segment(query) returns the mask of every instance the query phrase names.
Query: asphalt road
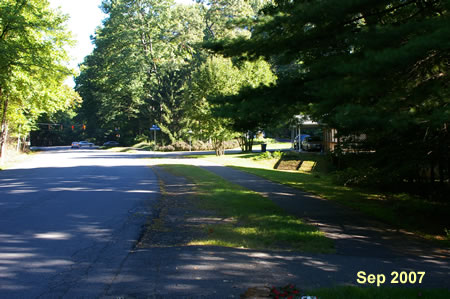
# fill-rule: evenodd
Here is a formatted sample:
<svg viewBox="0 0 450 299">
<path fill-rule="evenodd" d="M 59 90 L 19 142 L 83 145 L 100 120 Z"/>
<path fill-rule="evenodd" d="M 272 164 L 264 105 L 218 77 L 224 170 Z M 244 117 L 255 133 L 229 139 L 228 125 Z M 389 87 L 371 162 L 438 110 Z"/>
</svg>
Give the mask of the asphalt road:
<svg viewBox="0 0 450 299">
<path fill-rule="evenodd" d="M 133 247 L 149 212 L 159 193 L 159 187 L 154 174 L 140 159 L 116 153 L 93 150 L 71 150 L 67 148 L 54 148 L 37 155 L 25 163 L 0 172 L 0 298 L 98 297 L 105 294 Z"/>
</svg>

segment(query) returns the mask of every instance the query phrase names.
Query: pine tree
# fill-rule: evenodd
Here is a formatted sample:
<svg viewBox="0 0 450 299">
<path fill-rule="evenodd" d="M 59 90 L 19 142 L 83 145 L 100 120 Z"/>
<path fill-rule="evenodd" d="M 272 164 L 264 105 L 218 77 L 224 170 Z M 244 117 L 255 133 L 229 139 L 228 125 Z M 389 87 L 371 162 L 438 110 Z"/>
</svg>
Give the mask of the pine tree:
<svg viewBox="0 0 450 299">
<path fill-rule="evenodd" d="M 417 180 L 426 163 L 429 170 L 438 166 L 441 183 L 448 177 L 450 136 L 448 129 L 450 118 L 449 81 L 448 75 L 449 65 L 450 36 L 449 1 L 427 0 L 357 0 L 287 1 L 281 0 L 265 7 L 256 21 L 250 20 L 247 25 L 253 29 L 251 38 L 230 39 L 206 45 L 224 55 L 249 59 L 265 58 L 275 63 L 280 73 L 278 83 L 272 88 L 261 88 L 241 94 L 239 98 L 253 99 L 253 103 L 276 104 L 268 108 L 276 114 L 281 110 L 290 111 L 295 108 L 336 129 L 344 136 L 367 134 L 367 139 L 364 145 L 365 150 L 375 151 L 385 174 L 389 172 L 392 180 L 401 181 L 405 179 Z"/>
</svg>

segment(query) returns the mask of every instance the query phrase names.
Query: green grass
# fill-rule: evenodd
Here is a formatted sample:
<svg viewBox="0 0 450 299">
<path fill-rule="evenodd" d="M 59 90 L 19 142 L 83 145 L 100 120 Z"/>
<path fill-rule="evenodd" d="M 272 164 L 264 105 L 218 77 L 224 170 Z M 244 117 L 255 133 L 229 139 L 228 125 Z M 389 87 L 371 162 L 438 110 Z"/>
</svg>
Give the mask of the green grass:
<svg viewBox="0 0 450 299">
<path fill-rule="evenodd" d="M 131 147 L 136 148 L 143 150 L 152 151 L 154 147 L 153 142 L 141 142 L 136 144 L 135 144 Z"/>
<path fill-rule="evenodd" d="M 101 146 L 98 148 L 101 149 L 116 152 L 123 152 L 136 153 L 138 149 L 141 150 L 146 150 L 151 151 L 153 150 L 153 146 L 151 143 L 141 142 L 139 143 L 138 143 L 128 147 L 126 146 L 117 146 L 113 147 Z"/>
<path fill-rule="evenodd" d="M 388 288 L 384 287 L 374 288 L 364 288 L 360 287 L 342 286 L 344 287 L 324 288 L 308 291 L 307 294 L 311 296 L 316 296 L 322 299 L 346 299 L 350 298 L 355 299 L 370 299 L 374 298 L 393 299 L 412 299 L 416 298 L 427 299 L 443 299 L 450 298 L 450 291 L 446 289 L 427 289 L 405 288 Z"/>
<path fill-rule="evenodd" d="M 415 232 L 427 238 L 441 241 L 443 246 L 450 246 L 449 236 L 445 234 L 445 229 L 450 227 L 448 220 L 450 212 L 450 204 L 441 202 L 431 202 L 405 194 L 388 194 L 375 190 L 367 190 L 354 187 L 348 187 L 336 184 L 325 156 L 313 154 L 303 154 L 299 156 L 305 161 L 316 163 L 314 171 L 283 171 L 273 169 L 277 159 L 265 160 L 254 160 L 260 154 L 233 154 L 220 157 L 208 155 L 199 156 L 202 158 L 208 160 L 262 177 L 266 179 L 316 194 L 324 198 L 337 201 L 347 206 L 361 211 L 370 216 L 397 227 Z"/>
<path fill-rule="evenodd" d="M 297 250 L 311 252 L 333 252 L 333 242 L 327 238 L 313 226 L 305 224 L 301 219 L 288 215 L 268 199 L 252 191 L 231 183 L 208 171 L 194 166 L 182 165 L 162 165 L 164 169 L 176 175 L 183 176 L 194 182 L 196 186 L 196 201 L 201 209 L 214 210 L 220 218 L 227 219 L 223 224 L 211 225 L 204 228 L 208 233 L 207 239 L 197 240 L 190 244 L 194 245 L 213 245 L 259 249 Z"/>
</svg>

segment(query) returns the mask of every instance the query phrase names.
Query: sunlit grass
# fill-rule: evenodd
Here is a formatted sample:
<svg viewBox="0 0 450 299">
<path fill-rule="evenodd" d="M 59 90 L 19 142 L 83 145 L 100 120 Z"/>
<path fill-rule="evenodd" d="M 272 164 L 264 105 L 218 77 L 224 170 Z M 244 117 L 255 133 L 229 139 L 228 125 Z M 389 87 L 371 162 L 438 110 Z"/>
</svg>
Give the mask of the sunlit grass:
<svg viewBox="0 0 450 299">
<path fill-rule="evenodd" d="M 333 252 L 333 242 L 313 226 L 304 223 L 301 219 L 288 215 L 271 201 L 257 193 L 231 183 L 208 171 L 194 166 L 182 165 L 163 165 L 164 169 L 177 175 L 183 176 L 196 183 L 196 202 L 200 208 L 214 211 L 221 217 L 232 220 L 224 223 L 205 226 L 207 237 L 201 240 L 194 240 L 191 244 L 212 245 L 262 249 L 298 250 L 312 252 Z"/>
<path fill-rule="evenodd" d="M 413 231 L 424 237 L 440 241 L 444 247 L 450 245 L 445 234 L 445 229 L 449 229 L 448 215 L 450 211 L 448 203 L 426 201 L 407 194 L 389 194 L 374 190 L 369 190 L 353 187 L 338 185 L 334 182 L 332 173 L 327 171 L 328 167 L 324 156 L 312 154 L 303 154 L 304 163 L 317 163 L 313 171 L 304 171 L 301 167 L 299 171 L 289 171 L 273 169 L 277 159 L 265 160 L 257 160 L 251 159 L 259 154 L 233 154 L 220 157 L 203 155 L 201 158 L 246 172 L 317 195 L 327 199 L 337 201 L 345 205 L 358 210 L 370 216 L 397 227 Z"/>
</svg>

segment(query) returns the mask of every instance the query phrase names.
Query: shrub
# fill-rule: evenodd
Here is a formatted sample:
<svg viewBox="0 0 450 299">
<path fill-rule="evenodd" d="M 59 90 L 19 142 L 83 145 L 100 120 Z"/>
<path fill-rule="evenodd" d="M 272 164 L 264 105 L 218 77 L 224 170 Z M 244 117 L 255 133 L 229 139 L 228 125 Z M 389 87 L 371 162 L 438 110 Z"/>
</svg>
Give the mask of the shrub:
<svg viewBox="0 0 450 299">
<path fill-rule="evenodd" d="M 272 155 L 271 152 L 267 151 L 265 152 L 264 152 L 253 158 L 255 160 L 263 160 L 272 159 Z"/>
<path fill-rule="evenodd" d="M 334 182 L 340 185 L 349 186 L 371 187 L 376 185 L 381 186 L 387 181 L 391 179 L 390 177 L 382 174 L 379 170 L 372 167 L 362 168 L 357 169 L 350 167 L 343 170 L 337 171 L 334 174 Z"/>
<path fill-rule="evenodd" d="M 171 145 L 167 145 L 165 146 L 161 146 L 157 147 L 157 150 L 165 152 L 171 151 L 175 151 L 175 147 Z"/>
<path fill-rule="evenodd" d="M 333 180 L 336 184 L 346 186 L 351 183 L 357 181 L 360 176 L 361 176 L 361 172 L 351 167 L 349 167 L 343 170 L 337 171 L 334 173 Z"/>
<path fill-rule="evenodd" d="M 148 138 L 149 140 L 148 136 L 147 136 L 143 134 L 139 134 L 141 135 L 137 135 L 134 139 L 134 140 L 133 144 L 140 143 L 148 143 Z"/>
<path fill-rule="evenodd" d="M 234 140 L 225 141 L 224 144 L 224 148 L 226 149 L 230 149 L 239 148 L 240 146 L 238 140 L 234 139 Z"/>
<path fill-rule="evenodd" d="M 183 141 L 177 141 L 174 143 L 170 145 L 173 146 L 176 151 L 189 151 L 190 148 L 188 143 L 187 143 Z"/>
<path fill-rule="evenodd" d="M 276 151 L 271 153 L 272 152 L 266 151 L 257 156 L 252 159 L 256 160 L 260 160 L 275 159 L 280 159 L 283 155 L 280 151 Z"/>
<path fill-rule="evenodd" d="M 213 150 L 213 145 L 207 142 L 199 141 L 195 141 L 192 145 L 192 149 L 196 151 L 200 151 Z"/>
<path fill-rule="evenodd" d="M 272 157 L 275 159 L 281 159 L 281 158 L 283 155 L 283 153 L 279 151 L 276 151 L 272 153 Z"/>
<path fill-rule="evenodd" d="M 170 145 L 162 146 L 157 146 L 153 149 L 155 150 L 164 151 L 189 151 L 190 147 L 189 143 L 182 141 L 178 141 Z M 214 145 L 207 142 L 199 141 L 195 141 L 192 143 L 192 147 L 191 149 L 194 151 L 208 151 L 214 150 Z M 229 141 L 225 141 L 224 144 L 224 148 L 227 149 L 232 149 L 240 146 L 237 141 L 238 140 L 231 140 Z"/>
</svg>

